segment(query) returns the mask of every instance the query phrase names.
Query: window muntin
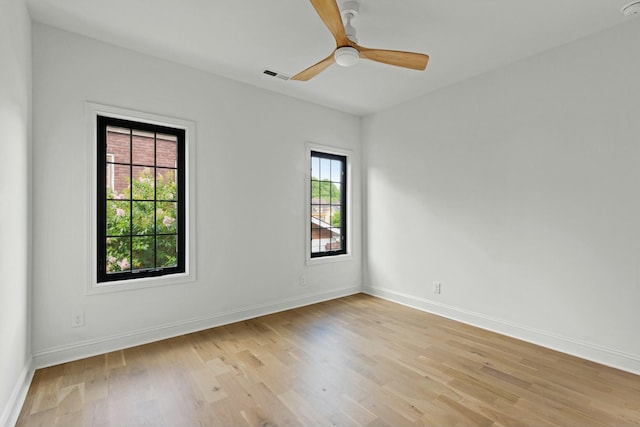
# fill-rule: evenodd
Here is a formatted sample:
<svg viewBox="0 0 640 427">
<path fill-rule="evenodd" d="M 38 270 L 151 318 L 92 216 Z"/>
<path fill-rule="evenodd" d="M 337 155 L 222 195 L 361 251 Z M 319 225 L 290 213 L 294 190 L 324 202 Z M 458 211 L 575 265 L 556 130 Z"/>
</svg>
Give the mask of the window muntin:
<svg viewBox="0 0 640 427">
<path fill-rule="evenodd" d="M 97 282 L 103 282 L 160 276 L 185 272 L 185 130 L 181 129 L 102 116 L 97 117 L 98 164 L 97 203 Z"/>
<path fill-rule="evenodd" d="M 346 156 L 315 151 L 311 151 L 310 207 L 310 257 L 315 258 L 336 255 L 342 255 L 347 253 L 347 235 L 346 231 L 347 205 L 346 201 L 347 183 L 347 160 Z"/>
</svg>

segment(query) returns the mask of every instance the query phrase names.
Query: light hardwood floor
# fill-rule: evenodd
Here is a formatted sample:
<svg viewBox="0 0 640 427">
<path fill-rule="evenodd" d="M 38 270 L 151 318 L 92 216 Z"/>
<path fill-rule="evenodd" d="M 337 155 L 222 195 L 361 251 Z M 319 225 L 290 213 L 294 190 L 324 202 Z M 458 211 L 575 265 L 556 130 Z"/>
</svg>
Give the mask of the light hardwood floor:
<svg viewBox="0 0 640 427">
<path fill-rule="evenodd" d="M 17 426 L 441 426 L 640 426 L 640 377 L 369 296 L 360 294 L 52 367 L 37 370 Z"/>
</svg>

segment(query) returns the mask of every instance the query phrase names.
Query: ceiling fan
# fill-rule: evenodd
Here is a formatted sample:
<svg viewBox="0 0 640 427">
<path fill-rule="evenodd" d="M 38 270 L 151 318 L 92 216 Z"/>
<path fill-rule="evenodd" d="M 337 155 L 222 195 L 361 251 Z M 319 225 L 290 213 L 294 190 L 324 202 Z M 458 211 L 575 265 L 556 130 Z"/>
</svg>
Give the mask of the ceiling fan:
<svg viewBox="0 0 640 427">
<path fill-rule="evenodd" d="M 336 40 L 336 49 L 324 59 L 292 77 L 291 80 L 306 81 L 314 77 L 334 63 L 346 67 L 354 65 L 362 58 L 396 66 L 418 70 L 425 70 L 430 56 L 420 53 L 366 48 L 357 44 L 355 28 L 351 24 L 351 20 L 359 14 L 359 1 L 345 1 L 342 14 L 339 8 L 336 0 L 310 0 L 316 11 Z M 344 14 L 347 25 L 343 25 L 342 15 Z"/>
</svg>

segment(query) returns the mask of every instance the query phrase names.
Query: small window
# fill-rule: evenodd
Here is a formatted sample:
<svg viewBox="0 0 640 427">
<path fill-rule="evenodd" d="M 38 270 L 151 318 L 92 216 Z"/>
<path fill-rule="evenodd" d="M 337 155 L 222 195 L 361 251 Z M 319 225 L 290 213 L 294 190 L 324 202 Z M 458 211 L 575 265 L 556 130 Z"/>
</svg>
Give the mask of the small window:
<svg viewBox="0 0 640 427">
<path fill-rule="evenodd" d="M 310 205 L 310 258 L 324 257 L 336 255 L 342 255 L 347 253 L 347 234 L 346 230 L 347 206 L 347 160 L 346 156 L 315 151 L 311 151 Z"/>
<path fill-rule="evenodd" d="M 97 189 L 97 283 L 148 277 L 153 277 L 185 272 L 185 130 L 181 129 L 102 116 L 97 116 L 98 168 Z"/>
</svg>

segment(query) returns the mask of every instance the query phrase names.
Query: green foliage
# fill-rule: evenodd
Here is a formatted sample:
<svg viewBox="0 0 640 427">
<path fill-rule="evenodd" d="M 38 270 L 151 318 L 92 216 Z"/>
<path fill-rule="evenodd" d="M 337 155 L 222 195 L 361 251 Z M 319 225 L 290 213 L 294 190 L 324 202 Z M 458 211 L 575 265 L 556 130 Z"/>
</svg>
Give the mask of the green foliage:
<svg viewBox="0 0 640 427">
<path fill-rule="evenodd" d="M 341 212 L 334 212 L 331 218 L 331 225 L 334 227 L 340 227 L 341 225 Z"/>
<path fill-rule="evenodd" d="M 311 184 L 311 199 L 322 199 L 329 202 L 335 204 L 340 203 L 341 197 L 339 188 L 335 184 L 331 183 L 328 179 L 322 180 L 318 180 L 312 179 Z"/>
<path fill-rule="evenodd" d="M 157 173 L 154 187 L 153 172 L 145 167 L 132 184 L 120 194 L 109 189 L 107 197 L 107 272 L 112 272 L 174 266 L 177 262 L 177 245 L 176 228 L 177 206 L 176 197 L 177 191 L 174 172 L 169 170 L 163 174 Z M 133 200 L 130 199 L 132 187 Z M 163 201 L 154 202 L 154 198 Z"/>
</svg>

